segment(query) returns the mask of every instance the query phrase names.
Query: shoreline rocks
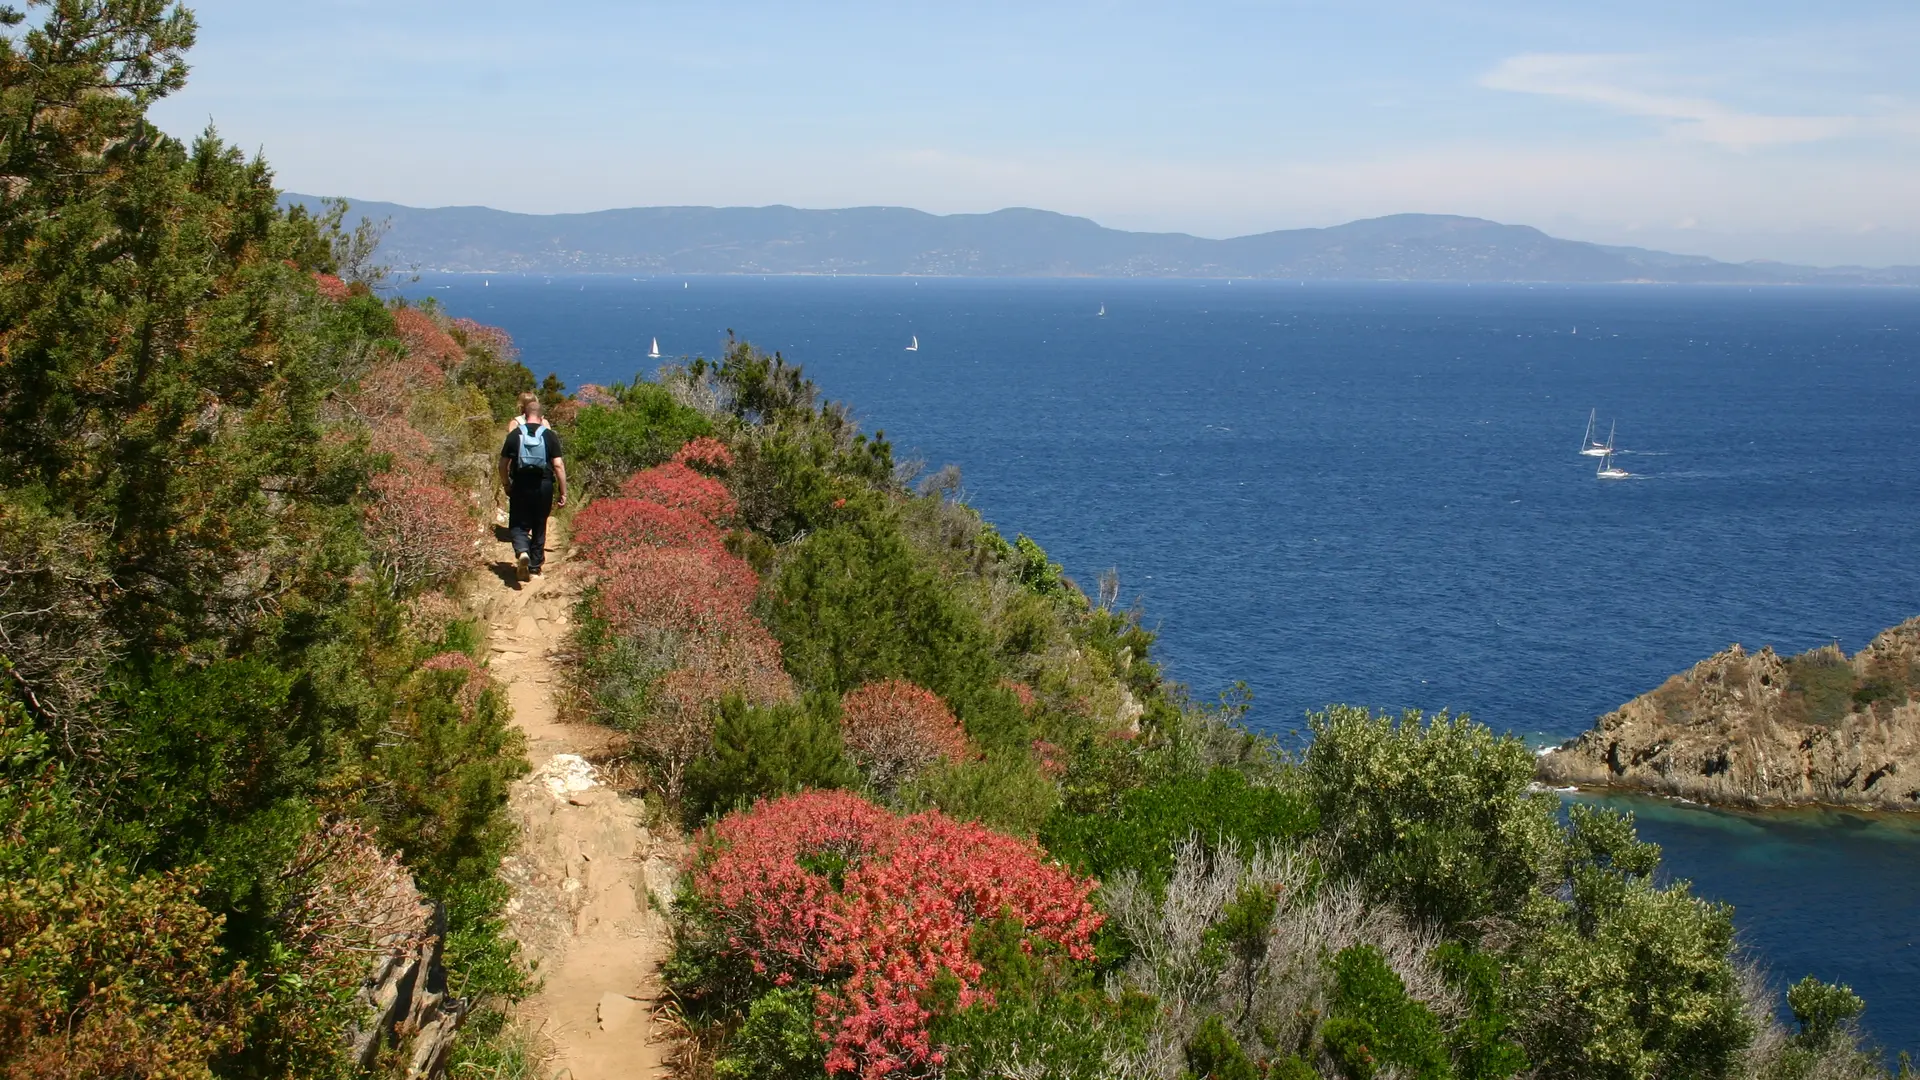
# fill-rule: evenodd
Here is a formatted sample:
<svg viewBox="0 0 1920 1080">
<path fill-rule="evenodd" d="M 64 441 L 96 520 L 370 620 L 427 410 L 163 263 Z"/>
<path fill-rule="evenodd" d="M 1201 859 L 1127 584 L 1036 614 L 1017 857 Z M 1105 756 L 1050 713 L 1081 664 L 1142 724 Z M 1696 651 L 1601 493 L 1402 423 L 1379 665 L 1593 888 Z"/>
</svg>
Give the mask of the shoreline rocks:
<svg viewBox="0 0 1920 1080">
<path fill-rule="evenodd" d="M 1772 807 L 1824 804 L 1860 809 L 1920 812 L 1920 617 L 1882 633 L 1851 659 L 1832 645 L 1787 659 L 1766 648 L 1750 654 L 1736 644 L 1600 718 L 1593 728 L 1538 758 L 1537 777 L 1543 784 L 1642 791 L 1720 805 Z"/>
</svg>

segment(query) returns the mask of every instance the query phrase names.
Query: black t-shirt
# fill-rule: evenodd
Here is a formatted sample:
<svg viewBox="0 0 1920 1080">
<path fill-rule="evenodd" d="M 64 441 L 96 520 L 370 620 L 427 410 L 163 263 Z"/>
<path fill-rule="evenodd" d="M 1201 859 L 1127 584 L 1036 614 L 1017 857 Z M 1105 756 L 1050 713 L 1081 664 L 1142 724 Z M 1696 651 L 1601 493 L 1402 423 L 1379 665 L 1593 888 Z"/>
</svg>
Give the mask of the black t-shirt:
<svg viewBox="0 0 1920 1080">
<path fill-rule="evenodd" d="M 550 426 L 542 425 L 540 431 L 545 443 L 546 455 L 549 466 L 544 475 L 530 469 L 524 476 L 518 466 L 521 432 L 520 428 L 511 429 L 506 437 L 501 454 L 506 459 L 516 489 L 525 488 L 535 488 L 552 479 L 552 462 L 561 458 L 563 454 L 561 440 Z"/>
</svg>

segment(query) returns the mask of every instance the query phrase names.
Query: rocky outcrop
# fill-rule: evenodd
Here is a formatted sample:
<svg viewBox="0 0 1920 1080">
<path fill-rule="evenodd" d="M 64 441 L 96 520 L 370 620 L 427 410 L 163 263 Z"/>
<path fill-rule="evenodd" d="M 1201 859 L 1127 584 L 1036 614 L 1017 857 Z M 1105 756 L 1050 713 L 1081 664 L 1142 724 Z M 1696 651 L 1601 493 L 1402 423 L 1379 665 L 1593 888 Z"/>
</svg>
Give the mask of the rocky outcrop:
<svg viewBox="0 0 1920 1080">
<path fill-rule="evenodd" d="M 1540 758 L 1537 775 L 1545 783 L 1633 789 L 1719 804 L 1757 806 L 1828 804 L 1870 809 L 1920 811 L 1920 617 L 1884 632 L 1851 659 L 1832 646 L 1787 659 L 1766 648 L 1750 655 L 1737 644 L 1600 718 L 1594 728 Z"/>
<path fill-rule="evenodd" d="M 349 1029 L 347 1036 L 353 1057 L 364 1070 L 372 1067 L 383 1046 L 402 1046 L 408 1080 L 434 1080 L 443 1075 L 458 1030 L 466 1016 L 467 1002 L 448 993 L 443 957 L 446 924 L 444 908 L 434 901 L 425 933 L 414 935 L 410 948 L 380 956 L 373 964 L 356 995 L 364 1009 L 362 1021 Z"/>
</svg>

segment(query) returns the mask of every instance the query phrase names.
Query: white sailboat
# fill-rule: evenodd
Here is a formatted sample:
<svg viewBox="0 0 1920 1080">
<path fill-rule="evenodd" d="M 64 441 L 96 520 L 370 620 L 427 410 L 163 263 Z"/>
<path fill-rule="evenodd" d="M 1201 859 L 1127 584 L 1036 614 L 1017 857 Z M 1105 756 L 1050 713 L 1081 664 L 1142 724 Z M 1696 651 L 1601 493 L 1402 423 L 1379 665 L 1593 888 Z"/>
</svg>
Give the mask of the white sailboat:
<svg viewBox="0 0 1920 1080">
<path fill-rule="evenodd" d="M 912 352 L 917 351 L 919 347 L 918 345 L 917 336 L 912 336 L 911 343 L 904 351 Z"/>
<path fill-rule="evenodd" d="M 1612 461 L 1612 456 L 1610 452 L 1602 459 L 1601 464 L 1596 473 L 1596 478 L 1602 480 L 1621 480 L 1631 478 L 1632 474 L 1626 470 L 1616 467 Z"/>
<path fill-rule="evenodd" d="M 1097 315 L 1100 317 L 1105 317 L 1107 313 L 1103 302 L 1099 308 Z"/>
<path fill-rule="evenodd" d="M 1595 438 L 1597 410 L 1592 410 L 1590 414 L 1589 423 L 1582 442 L 1581 456 L 1603 457 L 1611 453 L 1611 432 L 1607 443 L 1603 443 Z"/>
<path fill-rule="evenodd" d="M 652 338 L 651 349 L 648 355 L 651 358 L 661 358 L 661 353 L 657 338 Z"/>
</svg>

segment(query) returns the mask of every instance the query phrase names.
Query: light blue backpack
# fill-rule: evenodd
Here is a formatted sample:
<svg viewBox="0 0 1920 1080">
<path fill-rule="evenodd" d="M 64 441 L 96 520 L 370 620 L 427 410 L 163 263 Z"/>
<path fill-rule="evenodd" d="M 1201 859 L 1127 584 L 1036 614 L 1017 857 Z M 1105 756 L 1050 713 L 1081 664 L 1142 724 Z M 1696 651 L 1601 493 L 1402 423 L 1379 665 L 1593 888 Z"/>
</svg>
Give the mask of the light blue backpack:
<svg viewBox="0 0 1920 1080">
<path fill-rule="evenodd" d="M 520 473 L 536 472 L 543 479 L 549 474 L 550 466 L 547 455 L 547 444 L 544 436 L 545 426 L 523 424 L 518 433 L 518 444 L 517 467 Z"/>
</svg>

